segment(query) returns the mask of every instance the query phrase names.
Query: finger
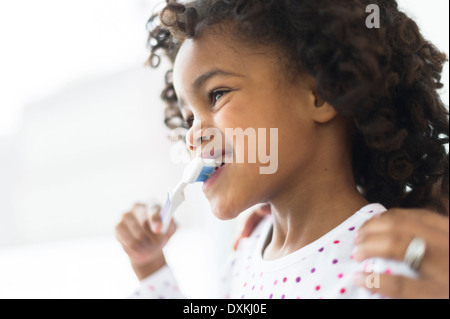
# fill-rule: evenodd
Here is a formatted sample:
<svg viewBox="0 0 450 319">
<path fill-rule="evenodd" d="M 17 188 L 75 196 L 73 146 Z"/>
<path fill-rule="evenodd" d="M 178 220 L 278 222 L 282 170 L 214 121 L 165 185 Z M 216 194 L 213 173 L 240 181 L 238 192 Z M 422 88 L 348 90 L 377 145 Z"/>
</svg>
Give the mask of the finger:
<svg viewBox="0 0 450 319">
<path fill-rule="evenodd" d="M 133 206 L 132 210 L 131 210 L 136 217 L 140 224 L 144 225 L 147 220 L 148 214 L 147 212 L 148 210 L 147 206 L 144 204 L 138 203 Z"/>
<path fill-rule="evenodd" d="M 139 243 L 140 243 L 143 248 L 145 248 L 149 246 L 151 242 L 149 236 L 149 232 L 145 230 L 144 226 L 141 224 L 136 216 L 133 212 L 130 212 L 123 215 L 123 221 L 124 225 L 128 228 L 129 233 L 134 240 Z"/>
<path fill-rule="evenodd" d="M 267 203 L 263 205 L 262 206 L 255 210 L 255 213 L 263 217 L 271 214 L 271 205 L 268 203 Z"/>
<path fill-rule="evenodd" d="M 364 225 L 357 233 L 355 239 L 355 243 L 358 245 L 366 238 L 373 234 L 387 234 L 397 243 L 402 237 L 404 241 L 402 246 L 407 247 L 411 241 L 413 237 L 418 237 L 424 239 L 428 246 L 439 247 L 448 243 L 448 230 L 443 230 L 442 227 L 437 228 L 433 225 L 426 223 L 421 219 L 405 217 L 398 215 L 386 215 L 371 220 Z M 443 219 L 446 220 L 448 225 L 448 219 Z M 397 254 L 397 260 L 399 257 Z"/>
<path fill-rule="evenodd" d="M 378 232 L 376 233 L 369 233 L 359 237 L 355 240 L 357 244 L 352 254 L 353 258 L 357 261 L 362 261 L 371 258 L 378 257 L 403 261 L 408 247 L 415 235 L 407 232 Z M 448 235 L 437 233 L 433 238 L 424 238 L 426 245 L 425 254 L 422 261 L 419 266 L 418 270 L 423 276 L 431 278 L 440 278 L 444 279 L 448 278 L 448 270 L 449 242 Z"/>
<path fill-rule="evenodd" d="M 360 229 L 360 231 L 385 231 L 395 229 L 402 227 L 405 229 L 409 229 L 414 226 L 416 228 L 426 226 L 430 229 L 446 232 L 448 233 L 449 229 L 449 221 L 448 217 L 442 216 L 427 210 L 421 209 L 391 209 L 385 213 L 369 220 Z"/>
<path fill-rule="evenodd" d="M 244 237 L 249 237 L 253 232 L 254 230 L 264 217 L 265 216 L 260 214 L 262 213 L 258 210 L 251 214 L 245 223 L 243 229 L 241 233 L 241 237 L 246 238 Z"/>
<path fill-rule="evenodd" d="M 166 232 L 165 233 L 161 233 L 161 228 L 162 224 L 158 221 L 160 225 L 156 224 L 156 228 L 155 226 L 148 226 L 153 228 L 157 231 L 155 232 L 151 231 L 151 235 L 150 236 L 152 243 L 155 247 L 160 247 L 160 248 L 164 247 L 176 231 L 177 227 L 175 221 L 172 219 Z M 156 216 L 152 218 L 156 219 Z"/>
<path fill-rule="evenodd" d="M 247 219 L 242 230 L 240 237 L 243 238 L 249 237 L 253 232 L 256 227 L 261 221 L 264 217 L 271 214 L 271 208 L 270 204 L 265 204 L 254 210 L 251 214 Z"/>
<path fill-rule="evenodd" d="M 267 206 L 264 206 L 260 208 L 251 213 L 251 214 L 246 220 L 242 230 L 238 237 L 235 241 L 234 246 L 233 246 L 236 251 L 240 241 L 244 238 L 248 238 L 252 234 L 254 230 L 261 221 L 266 215 L 270 214 L 270 205 L 268 209 Z"/>
<path fill-rule="evenodd" d="M 407 247 L 414 236 L 400 232 L 374 232 L 361 235 L 354 240 L 358 244 L 354 249 L 352 255 L 356 261 L 362 261 L 368 259 L 368 258 L 379 257 L 398 260 L 403 260 Z"/>
<path fill-rule="evenodd" d="M 160 234 L 161 232 L 162 227 L 162 223 L 160 214 L 161 208 L 160 206 L 153 206 L 149 211 L 149 217 L 148 215 L 149 221 L 149 225 L 152 232 L 152 233 L 156 234 Z"/>
<path fill-rule="evenodd" d="M 123 223 L 119 223 L 115 228 L 115 235 L 118 241 L 123 245 L 124 245 L 128 246 L 128 242 L 130 237 L 132 237 L 131 234 L 128 233 L 128 229 Z"/>
<path fill-rule="evenodd" d="M 175 222 L 176 221 L 172 220 L 169 226 L 167 233 L 166 232 L 165 236 L 167 239 L 171 237 L 176 231 L 177 227 Z"/>
<path fill-rule="evenodd" d="M 145 248 L 143 244 L 134 237 L 131 233 L 128 227 L 122 222 L 117 225 L 115 231 L 116 237 L 124 249 L 127 253 L 135 252 L 139 253 L 143 252 Z"/>
<path fill-rule="evenodd" d="M 419 279 L 415 279 L 402 276 L 382 274 L 357 273 L 354 280 L 356 285 L 364 288 L 374 293 L 377 293 L 383 296 L 392 298 L 403 299 L 425 299 L 448 298 L 448 291 L 441 285 L 431 281 Z"/>
<path fill-rule="evenodd" d="M 153 243 L 157 245 L 164 245 L 170 238 L 175 232 L 177 228 L 175 221 L 172 219 L 166 232 L 161 234 L 162 227 L 162 223 L 160 215 L 161 207 L 159 206 L 153 206 L 149 211 L 149 219 L 147 225 L 149 227 L 150 237 Z"/>
<path fill-rule="evenodd" d="M 413 209 L 411 210 L 403 210 L 403 214 L 407 215 L 408 211 L 412 212 L 412 217 L 422 224 L 425 224 L 431 227 L 439 229 L 439 230 L 449 232 L 449 217 L 441 215 L 436 212 L 431 210 L 421 209 Z"/>
</svg>

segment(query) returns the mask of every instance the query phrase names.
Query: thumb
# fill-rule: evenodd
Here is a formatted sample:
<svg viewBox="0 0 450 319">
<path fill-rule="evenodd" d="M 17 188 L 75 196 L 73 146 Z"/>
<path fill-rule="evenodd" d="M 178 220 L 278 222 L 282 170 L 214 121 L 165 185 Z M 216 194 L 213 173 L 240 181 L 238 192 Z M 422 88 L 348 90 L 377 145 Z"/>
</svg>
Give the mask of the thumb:
<svg viewBox="0 0 450 319">
<path fill-rule="evenodd" d="M 160 215 L 161 207 L 157 205 L 151 207 L 148 212 L 149 214 L 148 218 L 149 220 L 150 228 L 153 233 L 158 234 L 161 232 L 162 224 Z"/>
</svg>

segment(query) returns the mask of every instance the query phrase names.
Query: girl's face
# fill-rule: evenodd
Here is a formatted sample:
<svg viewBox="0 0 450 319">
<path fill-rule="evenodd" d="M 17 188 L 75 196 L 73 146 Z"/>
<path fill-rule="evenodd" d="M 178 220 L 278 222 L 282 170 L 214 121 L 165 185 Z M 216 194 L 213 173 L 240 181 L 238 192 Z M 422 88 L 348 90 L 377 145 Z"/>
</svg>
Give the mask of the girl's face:
<svg viewBox="0 0 450 319">
<path fill-rule="evenodd" d="M 228 163 L 213 175 L 204 185 L 203 190 L 211 205 L 212 210 L 219 219 L 230 219 L 236 217 L 239 213 L 256 204 L 271 201 L 300 180 L 307 178 L 309 165 L 318 142 L 315 137 L 316 126 L 311 117 L 310 109 L 314 107 L 315 99 L 314 95 L 307 85 L 300 80 L 290 83 L 281 71 L 286 69 L 277 55 L 267 48 L 245 49 L 237 42 L 210 32 L 205 32 L 200 38 L 193 40 L 189 39 L 184 42 L 177 56 L 174 67 L 174 84 L 182 109 L 183 116 L 187 120 L 194 117 L 193 125 L 188 134 L 187 141 L 193 151 L 198 152 L 201 144 L 203 150 L 212 142 L 223 147 L 211 157 L 223 159 L 226 143 L 232 146 L 234 154 L 233 163 Z M 240 129 L 250 134 L 256 133 L 256 144 L 253 139 L 232 138 L 228 129 Z M 222 133 L 222 137 L 214 137 L 215 141 L 199 139 L 207 128 L 214 128 Z M 270 166 L 277 168 L 272 174 L 261 174 L 260 168 Z M 267 159 L 259 155 L 259 150 L 265 146 L 265 157 L 269 156 L 271 163 L 267 163 Z M 237 152 L 245 152 L 244 163 L 236 158 Z M 251 163 L 251 158 L 247 155 L 249 151 L 256 155 L 256 163 Z M 266 143 L 262 143 L 264 131 L 257 129 L 266 129 Z M 270 137 L 275 133 L 272 129 L 278 129 L 278 135 Z M 203 158 L 211 156 L 203 151 Z"/>
</svg>

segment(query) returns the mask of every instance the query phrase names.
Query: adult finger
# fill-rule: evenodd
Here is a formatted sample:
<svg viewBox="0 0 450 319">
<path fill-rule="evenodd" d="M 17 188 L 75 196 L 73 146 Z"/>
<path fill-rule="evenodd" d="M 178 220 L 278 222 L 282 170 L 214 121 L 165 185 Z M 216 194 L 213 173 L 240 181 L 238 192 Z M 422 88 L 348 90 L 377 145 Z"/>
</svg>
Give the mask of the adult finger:
<svg viewBox="0 0 450 319">
<path fill-rule="evenodd" d="M 241 232 L 236 240 L 234 244 L 234 250 L 236 250 L 239 244 L 240 240 L 244 238 L 248 238 L 253 232 L 254 230 L 264 217 L 271 214 L 271 211 L 270 204 L 267 204 L 260 207 L 251 213 L 251 214 L 247 219 Z"/>
<path fill-rule="evenodd" d="M 443 231 L 448 233 L 449 229 L 449 218 L 427 210 L 421 209 L 391 209 L 383 214 L 369 220 L 361 227 L 359 232 L 368 231 L 382 231 L 397 230 L 400 228 L 407 229 L 411 229 L 411 227 L 420 228 L 427 226 L 435 231 L 436 230 Z"/>
<path fill-rule="evenodd" d="M 380 257 L 390 259 L 403 260 L 404 255 L 409 244 L 412 239 L 412 235 L 399 232 L 392 233 L 388 232 L 374 232 L 358 236 L 355 240 L 356 246 L 353 251 L 352 255 L 355 260 L 360 262 L 369 258 Z"/>
<path fill-rule="evenodd" d="M 417 236 L 423 238 L 426 244 L 425 254 L 421 263 L 418 269 L 422 275 L 429 277 L 442 278 L 448 278 L 448 255 L 449 243 L 448 234 L 437 231 L 433 233 L 424 231 L 422 232 L 392 231 L 386 232 L 373 232 L 362 235 L 358 235 L 355 239 L 356 246 L 353 252 L 353 258 L 358 261 L 362 261 L 369 258 L 379 257 L 389 259 L 394 259 L 399 261 L 403 261 L 407 249 L 413 238 Z"/>
<path fill-rule="evenodd" d="M 250 215 L 246 221 L 242 230 L 241 235 L 242 238 L 249 237 L 260 222 L 266 215 L 270 214 L 270 207 L 268 211 L 266 208 L 261 207 L 256 210 Z"/>
<path fill-rule="evenodd" d="M 368 290 L 374 293 L 378 293 L 386 297 L 401 299 L 435 299 L 442 298 L 449 299 L 448 290 L 445 286 L 435 282 L 427 280 L 410 278 L 402 276 L 383 274 L 374 274 L 360 273 L 355 276 L 355 284 Z"/>
<path fill-rule="evenodd" d="M 422 238 L 426 243 L 428 247 L 438 247 L 443 246 L 448 247 L 448 230 L 446 231 L 441 227 L 437 228 L 436 226 L 429 223 L 425 223 L 420 219 L 410 218 L 406 218 L 396 215 L 382 216 L 371 220 L 359 230 L 355 237 L 355 245 L 362 246 L 363 242 L 369 248 L 373 248 L 377 249 L 377 256 L 393 258 L 398 260 L 402 260 L 407 248 L 414 237 Z M 379 240 L 381 244 L 376 247 L 377 243 L 375 239 Z M 384 252 L 380 256 L 379 252 Z"/>
</svg>

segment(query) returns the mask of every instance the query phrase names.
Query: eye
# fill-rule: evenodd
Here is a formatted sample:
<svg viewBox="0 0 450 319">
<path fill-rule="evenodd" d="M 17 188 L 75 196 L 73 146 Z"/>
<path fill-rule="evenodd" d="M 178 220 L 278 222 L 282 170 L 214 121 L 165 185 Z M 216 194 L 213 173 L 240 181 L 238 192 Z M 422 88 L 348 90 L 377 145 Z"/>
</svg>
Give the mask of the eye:
<svg viewBox="0 0 450 319">
<path fill-rule="evenodd" d="M 212 106 L 213 106 L 224 96 L 228 93 L 229 93 L 229 90 L 219 89 L 218 90 L 214 90 L 212 91 L 208 94 L 210 102 L 211 102 Z"/>
</svg>

